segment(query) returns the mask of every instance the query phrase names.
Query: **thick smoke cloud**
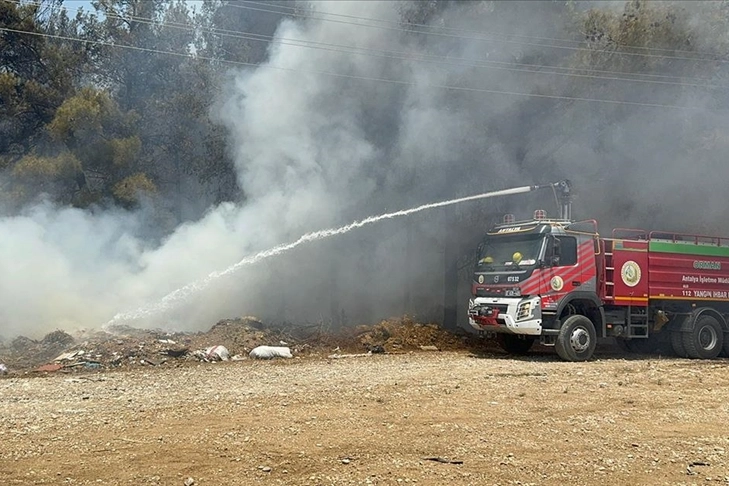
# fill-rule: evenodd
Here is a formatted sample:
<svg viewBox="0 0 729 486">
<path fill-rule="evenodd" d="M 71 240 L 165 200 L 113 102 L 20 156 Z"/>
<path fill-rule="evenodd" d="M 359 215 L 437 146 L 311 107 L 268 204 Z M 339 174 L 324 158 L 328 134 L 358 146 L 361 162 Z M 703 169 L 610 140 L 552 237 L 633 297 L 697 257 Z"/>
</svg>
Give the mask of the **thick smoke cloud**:
<svg viewBox="0 0 729 486">
<path fill-rule="evenodd" d="M 479 240 L 490 217 L 507 210 L 528 213 L 535 205 L 553 207 L 550 194 L 475 203 L 383 223 L 328 240 L 314 242 L 219 279 L 160 313 L 153 304 L 169 293 L 266 248 L 297 239 L 302 233 L 345 224 L 366 216 L 496 189 L 572 178 L 577 190 L 575 217 L 600 219 L 604 230 L 611 226 L 641 226 L 691 231 L 726 232 L 717 221 L 729 208 L 722 185 L 727 171 L 720 143 L 702 151 L 700 140 L 724 134 L 725 117 L 707 109 L 725 101 L 726 91 L 600 81 L 585 81 L 477 66 L 456 59 L 480 59 L 548 65 L 569 62 L 575 52 L 541 47 L 535 37 L 567 38 L 565 10 L 555 2 L 453 2 L 425 20 L 460 29 L 456 36 L 413 34 L 398 29 L 401 3 L 373 2 L 315 2 L 315 11 L 386 20 L 389 28 L 370 28 L 313 19 L 287 19 L 278 26 L 277 37 L 359 47 L 370 54 L 380 51 L 408 52 L 408 60 L 272 43 L 267 66 L 235 72 L 213 115 L 227 127 L 246 203 L 212 208 L 201 220 L 183 225 L 158 245 L 145 238 L 149 220 L 145 215 L 116 212 L 92 213 L 40 204 L 20 216 L 0 219 L 0 335 L 38 335 L 50 330 L 100 326 L 117 314 L 152 305 L 139 319 L 119 324 L 187 330 L 207 329 L 218 318 L 250 314 L 281 322 L 351 324 L 407 313 L 434 320 L 442 319 L 447 237 L 461 256 Z M 695 111 L 604 104 L 487 93 L 479 88 L 518 93 L 575 93 L 579 96 L 706 107 Z M 496 32 L 488 42 L 469 32 Z M 420 61 L 425 54 L 441 56 L 431 63 Z M 461 302 L 465 303 L 468 283 L 461 284 Z M 438 86 L 462 86 L 476 90 L 445 89 Z M 402 80 L 400 84 L 365 78 Z M 519 35 L 531 36 L 531 41 L 519 42 Z M 622 8 L 622 2 L 613 2 L 608 8 Z"/>
</svg>

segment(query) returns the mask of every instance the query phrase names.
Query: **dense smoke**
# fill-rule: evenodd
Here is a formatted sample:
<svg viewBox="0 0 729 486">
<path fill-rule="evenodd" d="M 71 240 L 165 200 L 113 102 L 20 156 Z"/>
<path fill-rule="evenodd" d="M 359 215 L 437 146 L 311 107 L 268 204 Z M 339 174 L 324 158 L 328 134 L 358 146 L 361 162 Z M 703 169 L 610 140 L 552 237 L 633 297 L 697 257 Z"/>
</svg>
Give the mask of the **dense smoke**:
<svg viewBox="0 0 729 486">
<path fill-rule="evenodd" d="M 571 63 L 579 53 L 543 45 L 577 45 L 537 39 L 574 39 L 575 27 L 562 2 L 442 2 L 432 10 L 412 4 L 369 2 L 315 2 L 312 11 L 383 20 L 340 22 L 296 17 L 281 21 L 276 37 L 317 42 L 320 49 L 273 43 L 265 66 L 234 72 L 213 114 L 228 130 L 246 203 L 212 208 L 201 220 L 180 226 L 159 245 L 145 239 L 150 219 L 144 213 L 90 212 L 41 204 L 16 217 L 0 219 L 0 321 L 3 335 L 36 335 L 50 330 L 100 326 L 118 314 L 149 306 L 176 289 L 232 265 L 248 255 L 295 239 L 307 232 L 341 225 L 367 216 L 491 190 L 571 178 L 577 190 L 575 217 L 601 219 L 603 231 L 614 225 L 725 233 L 719 218 L 729 207 L 722 188 L 727 170 L 720 144 L 701 143 L 725 132 L 726 117 L 711 110 L 724 104 L 727 90 L 587 79 L 499 69 L 503 64 L 480 64 L 463 58 L 547 66 Z M 167 311 L 122 324 L 188 330 L 207 328 L 218 318 L 250 314 L 277 321 L 352 324 L 408 313 L 434 321 L 443 318 L 444 269 L 448 263 L 447 238 L 462 263 L 483 232 L 490 218 L 508 209 L 526 214 L 537 204 L 555 211 L 551 193 L 533 197 L 513 197 L 428 212 L 310 244 L 219 279 Z M 638 103 L 692 106 L 693 110 L 521 96 L 516 93 L 621 100 Z M 431 23 L 456 30 L 430 29 L 431 34 L 404 32 L 401 21 L 410 14 L 416 23 Z M 691 64 L 691 77 L 721 76 L 698 62 Z M 361 54 L 325 48 L 335 45 L 355 46 Z M 464 305 L 469 282 L 460 280 L 461 301 Z M 622 1 L 601 6 L 623 9 Z"/>
</svg>

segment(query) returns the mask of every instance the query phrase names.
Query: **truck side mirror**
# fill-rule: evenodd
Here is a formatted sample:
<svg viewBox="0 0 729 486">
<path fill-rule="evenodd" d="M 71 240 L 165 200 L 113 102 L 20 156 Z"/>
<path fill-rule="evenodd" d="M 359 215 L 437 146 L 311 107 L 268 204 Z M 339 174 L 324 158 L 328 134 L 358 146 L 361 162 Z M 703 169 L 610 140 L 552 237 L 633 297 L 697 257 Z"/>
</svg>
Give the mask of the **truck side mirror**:
<svg viewBox="0 0 729 486">
<path fill-rule="evenodd" d="M 551 242 L 551 254 L 549 260 L 549 264 L 552 266 L 559 266 L 561 254 L 561 244 L 559 238 L 553 237 L 550 238 Z"/>
</svg>

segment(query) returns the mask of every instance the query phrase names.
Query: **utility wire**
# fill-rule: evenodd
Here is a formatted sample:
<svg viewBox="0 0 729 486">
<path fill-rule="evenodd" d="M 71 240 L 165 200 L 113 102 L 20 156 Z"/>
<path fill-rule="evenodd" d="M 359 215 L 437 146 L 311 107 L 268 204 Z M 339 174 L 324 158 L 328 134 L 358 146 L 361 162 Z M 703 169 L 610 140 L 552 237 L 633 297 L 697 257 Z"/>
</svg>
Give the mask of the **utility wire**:
<svg viewBox="0 0 729 486">
<path fill-rule="evenodd" d="M 432 30 L 439 30 L 480 35 L 496 35 L 506 37 L 510 37 L 551 41 L 576 44 L 581 45 L 583 41 L 572 39 L 566 39 L 497 32 L 489 32 L 474 30 L 456 28 L 452 27 L 411 22 L 405 24 L 410 27 L 415 27 Z M 384 19 L 372 18 L 338 13 L 319 11 L 312 11 L 316 14 L 359 20 L 382 23 L 397 26 L 402 28 L 403 23 Z M 698 55 L 712 55 L 710 54 L 687 50 L 649 47 L 615 43 L 615 46 L 639 50 L 675 52 Z M 284 15 L 289 15 L 289 12 L 299 12 L 303 9 L 296 7 L 292 7 L 249 0 L 241 0 L 242 3 L 272 8 L 276 8 L 289 11 L 287 12 L 277 12 Z M 228 6 L 234 7 L 238 7 L 238 4 L 228 4 Z M 428 32 L 422 32 L 421 33 L 428 34 Z"/>
<path fill-rule="evenodd" d="M 565 46 L 550 44 L 544 44 L 486 37 L 485 35 L 469 36 L 437 32 L 427 32 L 422 30 L 375 25 L 336 19 L 327 18 L 323 18 L 314 14 L 307 14 L 296 12 L 285 13 L 291 16 L 358 26 L 407 33 L 413 33 L 468 40 L 474 40 L 523 45 L 548 48 L 587 52 L 595 52 L 591 50 L 583 47 Z M 619 52 L 618 55 L 692 61 L 699 61 L 727 63 L 729 60 L 712 58 L 696 57 L 690 57 L 624 52 Z M 284 12 L 245 5 L 233 4 L 227 4 L 227 6 L 255 11 L 265 12 L 279 14 L 285 14 Z"/>
<path fill-rule="evenodd" d="M 509 71 L 548 75 L 605 80 L 681 86 L 696 88 L 719 89 L 729 89 L 729 86 L 710 84 L 705 84 L 620 77 L 619 75 L 640 76 L 649 76 L 672 79 L 681 79 L 680 76 L 659 75 L 613 71 L 585 70 L 577 68 L 496 61 L 480 60 L 456 57 L 425 54 L 417 54 L 401 51 L 372 49 L 313 41 L 286 38 L 233 30 L 206 28 L 202 27 L 203 31 L 224 37 L 235 38 L 267 43 L 271 42 L 284 45 L 375 57 L 460 67 L 487 68 Z M 193 25 L 176 22 L 168 22 L 156 21 L 150 18 L 131 15 L 123 16 L 107 13 L 106 17 L 124 20 L 132 20 L 142 23 L 158 26 L 165 26 L 192 31 L 197 30 Z M 586 71 L 590 73 L 610 74 L 619 76 L 602 76 L 595 74 L 560 72 L 555 70 Z M 40 2 L 27 2 L 39 6 Z M 707 78 L 683 78 L 702 80 Z"/>
<path fill-rule="evenodd" d="M 631 73 L 620 71 L 599 70 L 570 67 L 543 65 L 524 63 L 461 58 L 428 54 L 417 54 L 421 56 L 437 59 L 465 61 L 490 65 L 500 65 L 513 66 L 537 69 L 554 69 L 566 71 L 586 71 L 592 73 L 618 75 L 624 75 L 676 79 L 710 80 L 710 78 L 692 77 L 643 73 Z M 270 42 L 301 42 L 318 46 L 345 48 L 365 52 L 402 54 L 409 57 L 413 54 L 399 51 L 364 48 L 356 46 L 349 46 L 313 41 L 278 37 L 248 32 L 216 28 L 208 28 L 204 27 L 200 30 L 224 37 L 229 37 Z M 113 16 L 120 19 L 128 18 L 134 20 L 154 22 L 158 25 L 178 26 L 192 30 L 196 28 L 186 24 L 170 22 L 161 22 L 148 18 L 130 15 L 125 17 Z M 280 7 L 295 10 L 295 7 L 284 7 Z M 721 86 L 708 86 L 712 88 Z"/>
<path fill-rule="evenodd" d="M 535 98 L 583 102 L 604 103 L 608 104 L 693 111 L 703 110 L 716 111 L 709 109 L 697 107 L 607 99 L 517 92 L 502 90 L 468 87 L 429 83 L 418 83 L 402 80 L 386 78 L 352 75 L 327 71 L 297 69 L 278 66 L 269 63 L 261 64 L 239 61 L 232 61 L 217 59 L 210 57 L 134 46 L 117 44 L 108 42 L 88 40 L 74 37 L 26 31 L 4 27 L 0 27 L 0 31 L 51 38 L 97 45 L 103 45 L 116 48 L 121 48 L 144 52 L 178 56 L 195 60 L 200 60 L 260 68 L 273 69 L 296 73 L 324 75 L 346 79 L 380 82 L 405 86 L 414 86 L 465 92 L 496 94 L 502 95 Z"/>
</svg>

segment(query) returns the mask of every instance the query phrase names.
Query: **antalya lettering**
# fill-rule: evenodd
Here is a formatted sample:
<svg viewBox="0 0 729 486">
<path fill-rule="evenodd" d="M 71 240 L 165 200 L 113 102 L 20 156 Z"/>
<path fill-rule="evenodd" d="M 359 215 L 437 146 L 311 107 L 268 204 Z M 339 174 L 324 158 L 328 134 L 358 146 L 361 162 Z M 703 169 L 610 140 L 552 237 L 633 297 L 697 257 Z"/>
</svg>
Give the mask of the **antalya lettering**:
<svg viewBox="0 0 729 486">
<path fill-rule="evenodd" d="M 729 291 L 724 290 L 702 289 L 698 290 L 690 289 L 691 284 L 701 284 L 716 285 L 718 284 L 729 285 L 729 277 L 719 277 L 699 275 L 682 275 L 681 279 L 683 289 L 681 294 L 683 297 L 709 299 L 729 299 Z M 696 261 L 693 266 L 697 268 L 697 264 L 703 264 L 707 265 L 712 264 L 720 268 L 720 262 L 704 262 Z"/>
<path fill-rule="evenodd" d="M 693 268 L 698 269 L 721 270 L 721 262 L 713 261 L 693 261 Z"/>
<path fill-rule="evenodd" d="M 704 283 L 715 284 L 729 284 L 729 278 L 725 277 L 714 277 L 702 276 L 686 275 L 682 275 L 682 282 L 689 283 L 699 283 L 706 284 Z"/>
</svg>

